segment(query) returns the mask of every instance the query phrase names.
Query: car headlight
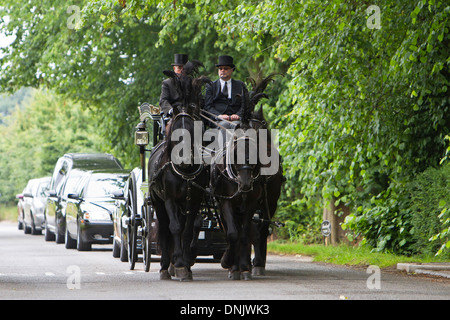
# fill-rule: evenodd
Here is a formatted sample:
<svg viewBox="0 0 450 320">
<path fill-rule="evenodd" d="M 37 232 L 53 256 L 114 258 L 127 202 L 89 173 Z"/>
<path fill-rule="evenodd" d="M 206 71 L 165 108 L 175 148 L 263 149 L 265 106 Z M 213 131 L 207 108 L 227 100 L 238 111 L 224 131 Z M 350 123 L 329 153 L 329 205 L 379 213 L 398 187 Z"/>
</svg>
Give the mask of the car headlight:
<svg viewBox="0 0 450 320">
<path fill-rule="evenodd" d="M 110 215 L 108 212 L 101 210 L 97 211 L 91 211 L 84 213 L 84 219 L 87 220 L 109 220 L 107 221 L 111 220 Z"/>
</svg>

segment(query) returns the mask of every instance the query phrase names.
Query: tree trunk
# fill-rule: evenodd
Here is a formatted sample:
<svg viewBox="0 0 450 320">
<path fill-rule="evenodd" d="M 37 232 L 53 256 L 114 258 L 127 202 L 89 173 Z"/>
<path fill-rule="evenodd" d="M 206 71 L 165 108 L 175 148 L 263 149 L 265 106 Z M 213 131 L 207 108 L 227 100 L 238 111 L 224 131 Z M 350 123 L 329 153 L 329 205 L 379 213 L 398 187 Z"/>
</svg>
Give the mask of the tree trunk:
<svg viewBox="0 0 450 320">
<path fill-rule="evenodd" d="M 350 209 L 342 203 L 335 207 L 335 203 L 337 199 L 333 197 L 330 201 L 325 200 L 324 202 L 323 221 L 328 220 L 331 224 L 331 233 L 329 237 L 328 243 L 332 245 L 336 245 L 340 243 L 350 243 L 345 236 L 345 233 L 341 226 L 344 221 L 346 216 L 350 215 Z"/>
</svg>

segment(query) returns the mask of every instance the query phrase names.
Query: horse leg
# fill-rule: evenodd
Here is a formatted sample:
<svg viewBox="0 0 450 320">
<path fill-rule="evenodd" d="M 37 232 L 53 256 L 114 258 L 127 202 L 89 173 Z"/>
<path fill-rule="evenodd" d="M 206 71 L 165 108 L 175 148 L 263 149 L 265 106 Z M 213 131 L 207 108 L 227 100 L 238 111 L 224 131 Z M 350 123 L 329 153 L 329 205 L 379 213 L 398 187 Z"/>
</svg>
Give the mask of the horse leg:
<svg viewBox="0 0 450 320">
<path fill-rule="evenodd" d="M 193 219 L 193 234 L 192 239 L 190 245 L 190 256 L 189 256 L 187 261 L 190 261 L 190 266 L 193 266 L 196 260 L 198 253 L 198 240 L 200 229 L 202 225 L 203 219 L 202 215 L 197 212 L 194 216 Z"/>
<path fill-rule="evenodd" d="M 264 221 L 259 224 L 252 223 L 252 234 L 253 238 L 254 254 L 252 274 L 258 276 L 265 276 L 265 269 L 267 249 L 267 238 L 268 234 L 269 222 Z"/>
<path fill-rule="evenodd" d="M 175 276 L 181 280 L 181 281 L 192 280 L 192 274 L 188 266 L 184 260 L 183 255 L 182 234 L 186 221 L 186 217 L 181 214 L 181 210 L 174 202 L 169 200 L 170 201 L 166 201 L 165 206 L 168 213 L 170 222 L 169 224 L 169 228 L 173 238 L 173 260 L 175 271 Z"/>
<path fill-rule="evenodd" d="M 224 200 L 221 204 L 221 211 L 223 218 L 224 223 L 226 226 L 226 235 L 228 247 L 223 256 L 221 260 L 221 266 L 225 269 L 229 269 L 229 277 L 236 281 L 240 279 L 239 267 L 235 264 L 238 262 L 237 256 L 239 255 L 238 249 L 239 241 L 239 234 L 238 225 L 236 220 L 233 214 L 233 209 L 230 201 Z"/>
<path fill-rule="evenodd" d="M 184 225 L 184 229 L 182 233 L 182 246 L 183 260 L 190 276 L 192 279 L 192 273 L 190 268 L 195 262 L 195 257 L 193 257 L 193 253 L 191 247 L 194 240 L 194 226 L 197 214 L 196 210 L 192 210 L 187 216 L 185 216 L 186 220 Z"/>
<path fill-rule="evenodd" d="M 170 280 L 171 277 L 168 271 L 170 265 L 171 259 L 171 236 L 169 228 L 169 222 L 167 214 L 164 205 L 161 201 L 155 201 L 155 208 L 158 220 L 158 233 L 159 241 L 161 249 L 161 254 L 160 267 L 161 265 L 160 274 L 160 280 Z"/>
<path fill-rule="evenodd" d="M 255 257 L 253 263 L 253 275 L 265 276 L 265 270 L 267 251 L 267 239 L 269 235 L 269 229 L 270 221 L 264 221 L 259 224 L 254 225 L 255 237 L 254 242 Z M 279 199 L 284 178 L 282 172 L 281 168 L 274 178 L 274 181 L 266 186 L 263 198 L 268 202 L 263 201 L 262 206 L 264 214 L 263 217 L 266 220 L 271 220 L 275 214 L 277 208 L 278 200 Z"/>
<path fill-rule="evenodd" d="M 250 234 L 251 220 L 248 214 L 243 217 L 242 225 L 242 229 L 240 234 L 239 257 L 239 269 L 244 280 L 252 280 L 251 273 L 251 249 Z"/>
</svg>

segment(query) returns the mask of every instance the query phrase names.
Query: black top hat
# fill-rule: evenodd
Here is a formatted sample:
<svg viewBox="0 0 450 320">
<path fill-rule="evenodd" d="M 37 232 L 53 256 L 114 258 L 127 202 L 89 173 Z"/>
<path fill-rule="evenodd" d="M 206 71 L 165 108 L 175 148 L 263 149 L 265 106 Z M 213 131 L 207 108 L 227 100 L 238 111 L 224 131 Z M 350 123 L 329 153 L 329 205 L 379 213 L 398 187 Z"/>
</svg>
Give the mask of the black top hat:
<svg viewBox="0 0 450 320">
<path fill-rule="evenodd" d="M 230 66 L 231 68 L 235 68 L 235 66 L 233 62 L 233 58 L 231 56 L 227 56 L 226 55 L 222 56 L 219 56 L 218 64 L 216 64 L 216 67 L 223 66 Z"/>
<path fill-rule="evenodd" d="M 188 55 L 184 54 L 175 54 L 174 57 L 174 64 L 173 62 L 172 66 L 181 66 L 185 65 L 188 61 Z"/>
</svg>

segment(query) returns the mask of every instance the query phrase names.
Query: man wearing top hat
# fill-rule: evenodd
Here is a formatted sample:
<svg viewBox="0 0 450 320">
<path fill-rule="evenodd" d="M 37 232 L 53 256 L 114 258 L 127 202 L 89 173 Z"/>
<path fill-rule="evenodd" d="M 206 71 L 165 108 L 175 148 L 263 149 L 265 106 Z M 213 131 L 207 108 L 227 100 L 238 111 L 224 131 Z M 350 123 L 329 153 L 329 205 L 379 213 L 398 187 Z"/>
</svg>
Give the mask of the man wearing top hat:
<svg viewBox="0 0 450 320">
<path fill-rule="evenodd" d="M 207 86 L 205 96 L 205 110 L 213 114 L 218 118 L 225 121 L 219 123 L 226 128 L 230 128 L 234 127 L 230 122 L 240 121 L 242 114 L 241 98 L 246 91 L 247 93 L 247 86 L 241 81 L 232 79 L 232 75 L 235 70 L 235 66 L 233 62 L 233 57 L 224 55 L 219 57 L 218 62 L 216 66 L 218 70 L 219 79 L 215 81 L 209 86 Z"/>
<path fill-rule="evenodd" d="M 176 89 L 175 79 L 169 78 L 162 82 L 162 88 L 160 98 L 160 107 L 161 111 L 163 111 L 165 116 L 169 116 L 173 107 L 176 106 L 181 105 L 182 101 Z M 175 54 L 174 57 L 173 69 L 176 74 L 180 75 L 182 74 L 184 65 L 188 62 L 188 55 L 184 54 Z"/>
</svg>

